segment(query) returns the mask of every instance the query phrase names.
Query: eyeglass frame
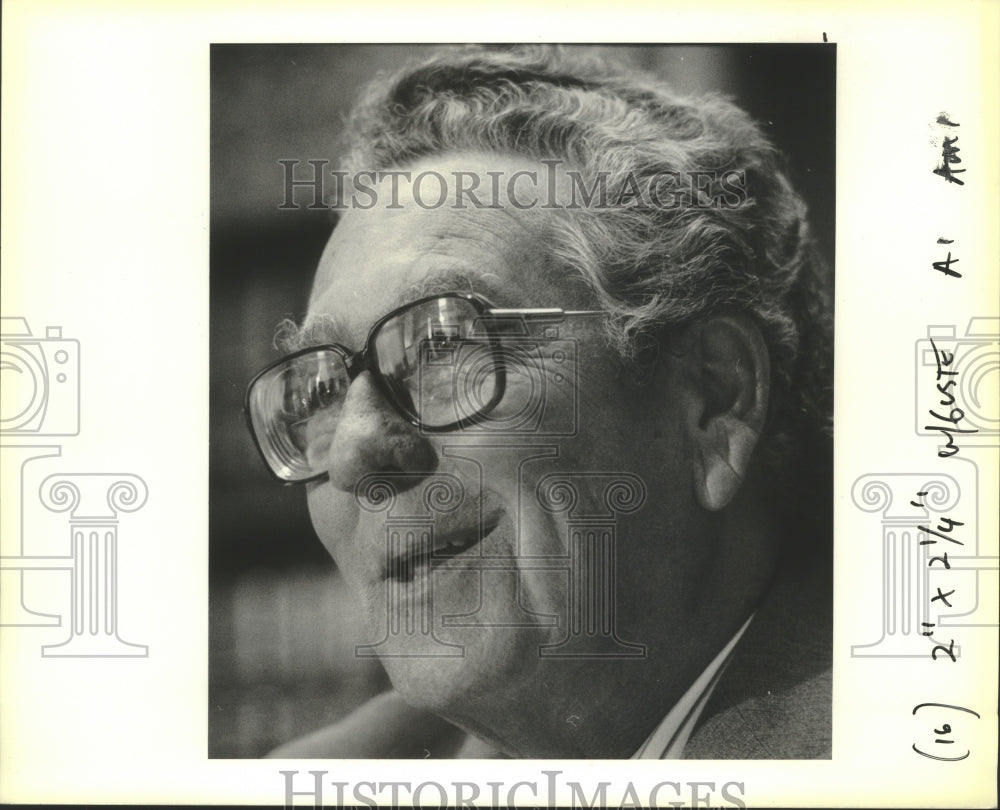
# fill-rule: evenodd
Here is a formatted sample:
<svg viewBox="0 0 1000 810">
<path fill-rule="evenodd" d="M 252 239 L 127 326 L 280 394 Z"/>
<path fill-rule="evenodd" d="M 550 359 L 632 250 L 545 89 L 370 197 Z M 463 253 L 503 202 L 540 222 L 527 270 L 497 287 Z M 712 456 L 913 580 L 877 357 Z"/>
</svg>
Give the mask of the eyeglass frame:
<svg viewBox="0 0 1000 810">
<path fill-rule="evenodd" d="M 488 299 L 478 293 L 445 292 L 416 299 L 395 308 L 375 321 L 369 329 L 361 349 L 352 352 L 348 347 L 337 343 L 319 344 L 303 348 L 277 359 L 255 374 L 248 384 L 244 399 L 244 417 L 256 448 L 270 474 L 284 485 L 304 484 L 329 477 L 326 471 L 303 479 L 291 481 L 281 477 L 273 468 L 262 446 L 253 423 L 250 400 L 255 384 L 268 373 L 288 362 L 300 357 L 325 350 L 333 351 L 342 357 L 350 385 L 365 371 L 369 371 L 376 389 L 406 422 L 422 431 L 433 434 L 452 432 L 485 421 L 492 410 L 503 398 L 506 386 L 505 366 L 501 360 L 498 364 L 498 387 L 490 402 L 475 413 L 442 426 L 426 426 L 416 413 L 409 413 L 393 392 L 385 376 L 378 366 L 374 340 L 378 332 L 385 324 L 405 311 L 431 301 L 450 298 L 463 300 L 471 304 L 476 311 L 478 318 L 503 319 L 519 318 L 528 321 L 560 321 L 566 317 L 607 315 L 603 310 L 564 310 L 560 308 L 498 308 Z M 487 334 L 482 337 L 498 347 L 502 345 L 502 335 Z"/>
</svg>

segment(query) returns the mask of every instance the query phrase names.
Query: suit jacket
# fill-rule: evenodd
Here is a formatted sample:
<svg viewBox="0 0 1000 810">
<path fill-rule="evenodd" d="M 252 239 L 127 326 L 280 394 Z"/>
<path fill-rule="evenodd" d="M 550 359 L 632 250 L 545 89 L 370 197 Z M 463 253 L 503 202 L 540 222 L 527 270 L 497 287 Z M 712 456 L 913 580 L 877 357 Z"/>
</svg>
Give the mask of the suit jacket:
<svg viewBox="0 0 1000 810">
<path fill-rule="evenodd" d="M 778 576 L 742 639 L 710 698 L 684 750 L 684 759 L 810 759 L 831 757 L 832 715 L 832 596 L 830 559 L 824 558 L 787 566 Z"/>
<path fill-rule="evenodd" d="M 829 557 L 806 563 L 788 565 L 779 573 L 734 652 L 684 749 L 684 759 L 810 759 L 831 757 L 832 679 L 832 596 Z M 467 735 L 440 718 L 409 706 L 392 690 L 371 700 L 342 721 L 277 749 L 268 756 L 287 758 L 493 758 L 503 756 L 486 744 Z"/>
</svg>

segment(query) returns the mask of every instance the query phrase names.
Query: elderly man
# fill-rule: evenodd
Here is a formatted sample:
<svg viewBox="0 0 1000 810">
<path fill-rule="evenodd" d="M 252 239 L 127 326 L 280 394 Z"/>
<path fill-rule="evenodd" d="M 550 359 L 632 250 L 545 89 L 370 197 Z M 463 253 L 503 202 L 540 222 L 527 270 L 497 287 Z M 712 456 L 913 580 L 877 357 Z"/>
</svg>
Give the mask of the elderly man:
<svg viewBox="0 0 1000 810">
<path fill-rule="evenodd" d="M 338 176 L 340 220 L 320 261 L 305 323 L 285 334 L 290 354 L 256 378 L 247 393 L 251 427 L 270 469 L 284 481 L 305 483 L 314 528 L 362 603 L 372 633 L 356 654 L 380 656 L 394 687 L 339 724 L 277 750 L 275 756 L 476 756 L 629 758 L 810 758 L 830 756 L 829 448 L 832 296 L 830 277 L 813 250 L 802 203 L 782 171 L 780 157 L 747 115 L 723 99 L 684 99 L 661 86 L 557 50 L 452 51 L 370 87 L 350 119 L 350 165 Z"/>
</svg>

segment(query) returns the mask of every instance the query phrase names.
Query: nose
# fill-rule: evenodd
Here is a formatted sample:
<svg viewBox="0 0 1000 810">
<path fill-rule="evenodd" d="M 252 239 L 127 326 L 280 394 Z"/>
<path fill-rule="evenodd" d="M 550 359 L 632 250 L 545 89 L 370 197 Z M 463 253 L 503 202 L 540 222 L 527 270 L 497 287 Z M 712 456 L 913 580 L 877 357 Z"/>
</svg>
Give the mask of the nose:
<svg viewBox="0 0 1000 810">
<path fill-rule="evenodd" d="M 365 371 L 354 380 L 347 393 L 336 430 L 329 448 L 326 468 L 331 484 L 342 491 L 352 491 L 360 479 L 368 473 L 398 471 L 430 474 L 437 467 L 437 456 L 432 445 L 387 402 L 375 385 L 370 373 Z"/>
</svg>

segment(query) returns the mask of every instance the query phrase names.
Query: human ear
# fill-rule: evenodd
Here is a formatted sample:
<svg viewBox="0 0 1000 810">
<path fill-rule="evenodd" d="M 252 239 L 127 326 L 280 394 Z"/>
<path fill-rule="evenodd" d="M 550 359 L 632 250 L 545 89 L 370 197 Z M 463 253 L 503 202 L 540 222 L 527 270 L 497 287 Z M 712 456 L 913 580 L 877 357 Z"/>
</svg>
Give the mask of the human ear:
<svg viewBox="0 0 1000 810">
<path fill-rule="evenodd" d="M 686 402 L 686 428 L 692 450 L 694 489 L 698 503 L 707 511 L 720 511 L 730 503 L 744 482 L 767 415 L 770 386 L 770 366 L 769 355 L 761 333 L 751 318 L 743 315 L 714 317 L 690 328 L 687 337 L 689 350 L 685 354 L 690 390 Z"/>
</svg>

